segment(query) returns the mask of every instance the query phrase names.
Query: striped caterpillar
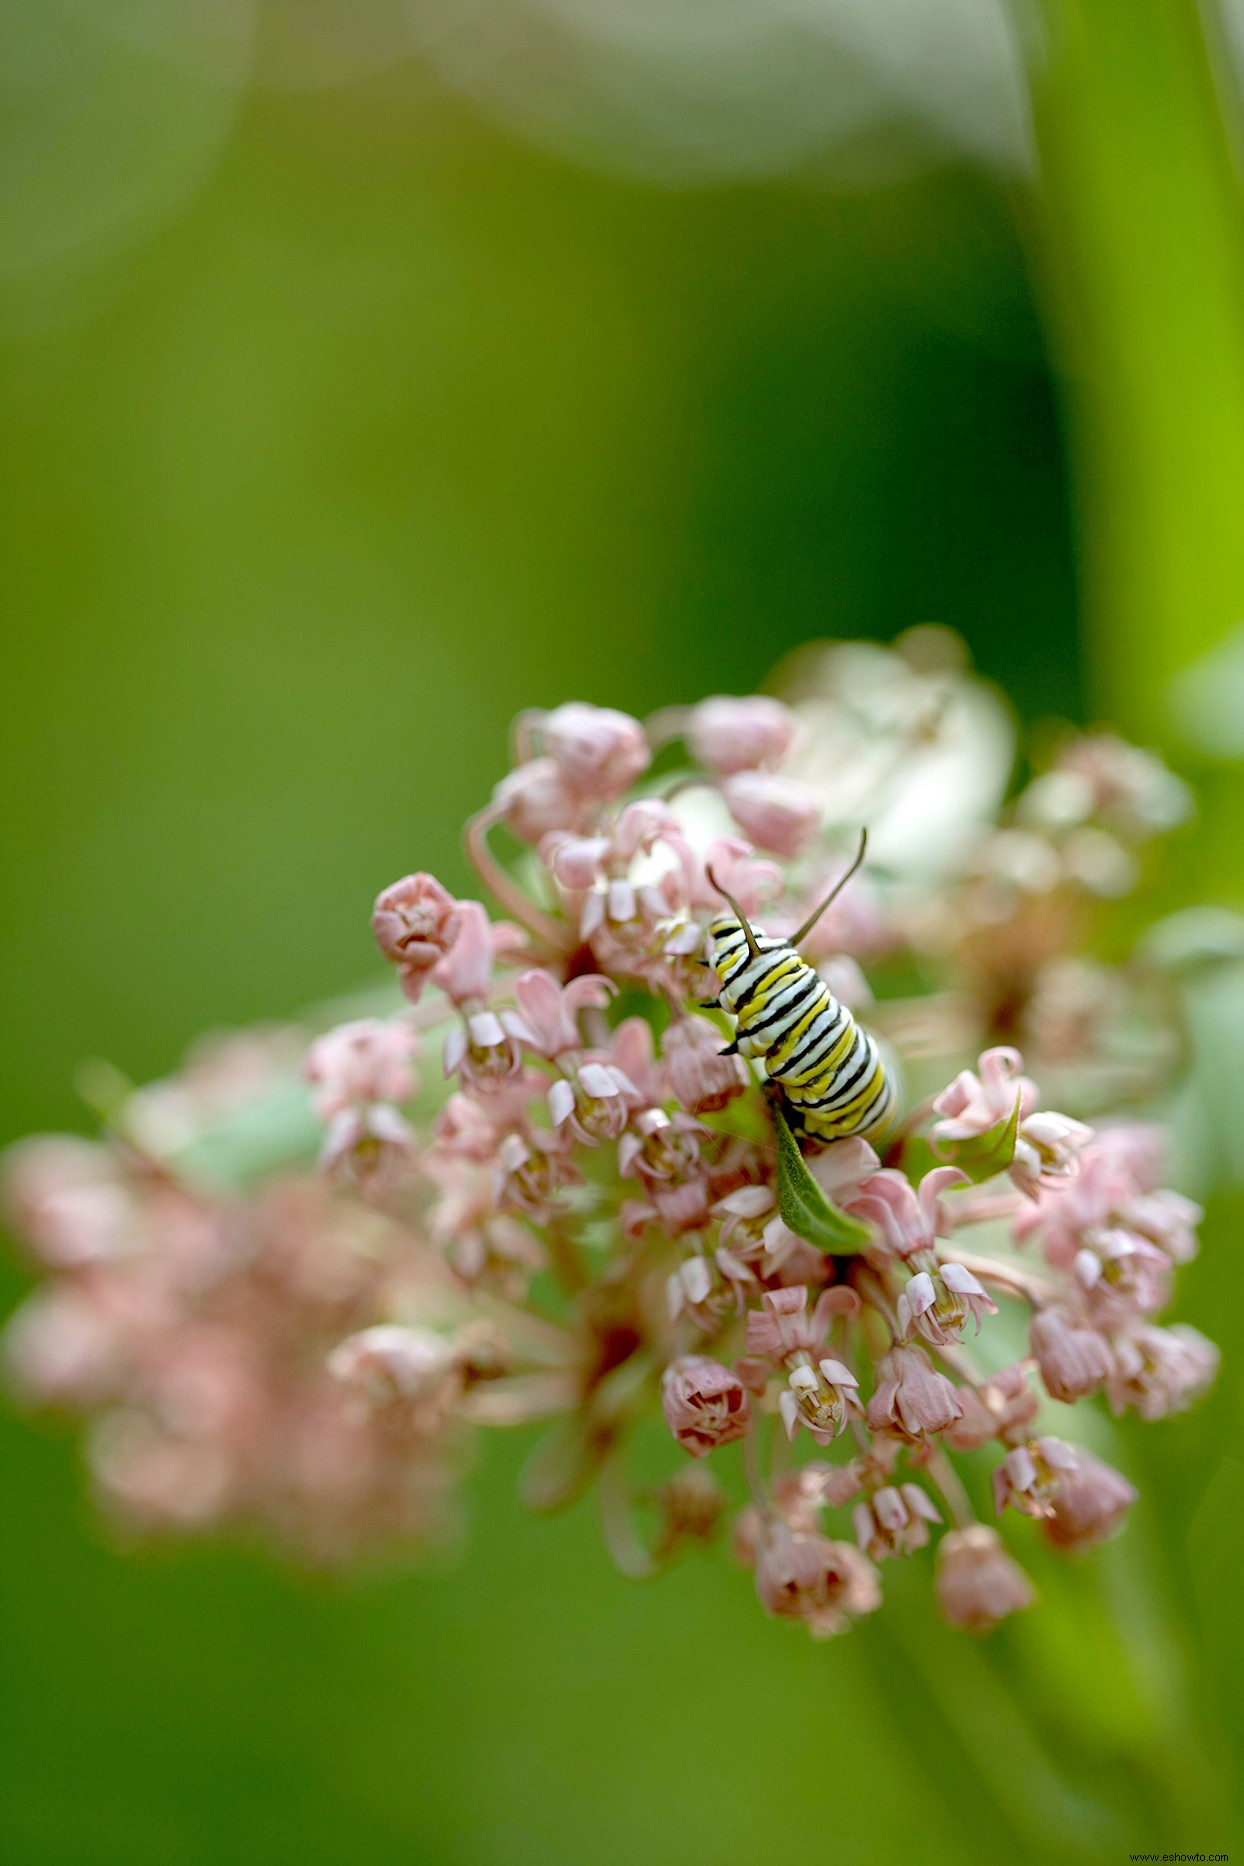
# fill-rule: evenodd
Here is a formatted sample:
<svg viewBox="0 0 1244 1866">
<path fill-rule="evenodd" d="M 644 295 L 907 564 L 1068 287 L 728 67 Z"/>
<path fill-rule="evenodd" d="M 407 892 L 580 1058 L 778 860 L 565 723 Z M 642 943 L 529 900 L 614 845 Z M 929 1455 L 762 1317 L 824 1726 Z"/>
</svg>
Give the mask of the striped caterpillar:
<svg viewBox="0 0 1244 1866">
<path fill-rule="evenodd" d="M 711 882 L 733 911 L 716 915 L 709 928 L 712 945 L 711 965 L 720 983 L 719 1002 L 736 1021 L 736 1035 L 727 1052 L 764 1060 L 768 1079 L 779 1088 L 790 1112 L 792 1128 L 808 1137 L 827 1142 L 851 1136 L 875 1134 L 887 1124 L 895 1108 L 895 1085 L 875 1043 L 796 949 L 863 862 L 867 832 L 862 832 L 856 860 L 796 933 L 779 939 L 752 927 L 736 901 L 708 874 Z"/>
</svg>

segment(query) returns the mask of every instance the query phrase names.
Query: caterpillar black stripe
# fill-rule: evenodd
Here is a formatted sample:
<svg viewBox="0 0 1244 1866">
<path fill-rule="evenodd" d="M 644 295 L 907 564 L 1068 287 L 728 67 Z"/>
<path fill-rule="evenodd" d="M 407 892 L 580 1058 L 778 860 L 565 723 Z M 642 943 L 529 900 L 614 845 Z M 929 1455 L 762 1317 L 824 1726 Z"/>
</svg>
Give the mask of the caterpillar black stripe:
<svg viewBox="0 0 1244 1866">
<path fill-rule="evenodd" d="M 711 923 L 712 965 L 720 984 L 719 1002 L 737 1021 L 733 1048 L 746 1057 L 763 1059 L 769 1080 L 779 1087 L 796 1130 L 822 1142 L 881 1132 L 895 1110 L 895 1086 L 873 1037 L 863 1030 L 796 948 L 864 859 L 867 838 L 864 834 L 854 863 L 805 924 L 789 938 L 774 938 L 752 928 L 736 902 L 719 888 L 733 911 L 720 913 Z"/>
</svg>

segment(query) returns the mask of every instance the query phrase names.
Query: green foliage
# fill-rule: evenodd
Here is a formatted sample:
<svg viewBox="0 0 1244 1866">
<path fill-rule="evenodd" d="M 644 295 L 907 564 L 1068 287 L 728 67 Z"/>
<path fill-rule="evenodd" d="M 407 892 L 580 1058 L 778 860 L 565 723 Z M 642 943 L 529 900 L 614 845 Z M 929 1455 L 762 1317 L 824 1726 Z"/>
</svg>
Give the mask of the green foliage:
<svg viewBox="0 0 1244 1866">
<path fill-rule="evenodd" d="M 778 1145 L 778 1189 L 780 1214 L 788 1228 L 807 1242 L 828 1255 L 858 1253 L 870 1239 L 868 1227 L 843 1212 L 828 1199 L 810 1171 L 776 1095 L 769 1104 Z"/>
</svg>

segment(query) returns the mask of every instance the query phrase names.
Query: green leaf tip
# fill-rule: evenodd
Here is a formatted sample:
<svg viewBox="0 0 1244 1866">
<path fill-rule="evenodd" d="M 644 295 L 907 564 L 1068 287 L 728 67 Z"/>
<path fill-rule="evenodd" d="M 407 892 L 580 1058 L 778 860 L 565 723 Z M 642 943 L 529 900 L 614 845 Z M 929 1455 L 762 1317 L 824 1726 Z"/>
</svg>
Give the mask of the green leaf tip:
<svg viewBox="0 0 1244 1866">
<path fill-rule="evenodd" d="M 788 1228 L 811 1245 L 828 1255 L 859 1253 L 868 1242 L 870 1235 L 868 1227 L 844 1213 L 828 1199 L 812 1175 L 782 1110 L 775 1098 L 771 1106 L 778 1147 L 778 1194 L 780 1215 Z"/>
</svg>

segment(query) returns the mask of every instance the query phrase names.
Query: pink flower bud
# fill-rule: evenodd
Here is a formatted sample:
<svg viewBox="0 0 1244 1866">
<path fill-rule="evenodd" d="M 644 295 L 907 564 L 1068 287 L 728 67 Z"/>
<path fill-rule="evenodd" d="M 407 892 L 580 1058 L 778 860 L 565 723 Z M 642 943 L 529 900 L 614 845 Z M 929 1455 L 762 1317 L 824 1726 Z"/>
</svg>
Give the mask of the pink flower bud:
<svg viewBox="0 0 1244 1866">
<path fill-rule="evenodd" d="M 867 1409 L 868 1425 L 875 1431 L 890 1432 L 914 1442 L 949 1429 L 962 1414 L 963 1408 L 954 1384 L 934 1369 L 924 1349 L 914 1346 L 896 1346 L 879 1362 L 877 1387 Z"/>
<path fill-rule="evenodd" d="M 781 1524 L 771 1526 L 764 1535 L 756 1565 L 756 1590 L 762 1604 L 769 1615 L 803 1620 L 815 1637 L 826 1637 L 845 1631 L 853 1618 L 876 1609 L 882 1600 L 875 1570 L 864 1555 L 849 1544 L 831 1541 L 821 1536 L 795 1533 Z"/>
<path fill-rule="evenodd" d="M 781 764 L 792 747 L 796 730 L 795 716 L 781 703 L 766 696 L 729 697 L 719 696 L 701 702 L 689 713 L 683 735 L 694 758 L 706 769 L 722 777 Z"/>
<path fill-rule="evenodd" d="M 1110 1466 L 1080 1448 L 1076 1450 L 1077 1469 L 1063 1473 L 1042 1526 L 1046 1539 L 1059 1549 L 1074 1550 L 1090 1548 L 1114 1534 L 1139 1494 L 1130 1482 Z"/>
<path fill-rule="evenodd" d="M 800 780 L 747 771 L 726 779 L 721 789 L 733 819 L 755 845 L 790 860 L 802 853 L 815 836 L 822 818 L 823 808 L 820 794 Z"/>
<path fill-rule="evenodd" d="M 1046 1389 L 1052 1398 L 1070 1404 L 1097 1391 L 1111 1373 L 1114 1363 L 1109 1344 L 1096 1330 L 1064 1309 L 1050 1308 L 1041 1311 L 1032 1320 L 1029 1336 L 1030 1346 Z"/>
<path fill-rule="evenodd" d="M 986 1633 L 1011 1613 L 1028 1608 L 1035 1600 L 1035 1592 L 1026 1575 L 1005 1550 L 997 1533 L 985 1525 L 975 1524 L 965 1529 L 953 1531 L 944 1536 L 937 1551 L 936 1596 L 942 1615 L 953 1626 L 976 1633 Z"/>
<path fill-rule="evenodd" d="M 747 1394 L 736 1375 L 716 1361 L 704 1356 L 684 1356 L 666 1368 L 662 1381 L 662 1406 L 672 1435 L 695 1457 L 706 1457 L 714 1448 L 744 1436 L 751 1425 Z"/>
<path fill-rule="evenodd" d="M 421 872 L 404 877 L 383 890 L 376 901 L 372 917 L 372 932 L 383 955 L 398 965 L 403 992 L 411 1002 L 417 1001 L 430 972 L 454 942 L 457 932 L 458 903 L 432 875 Z"/>
<path fill-rule="evenodd" d="M 571 791 L 581 796 L 610 800 L 622 794 L 647 768 L 652 756 L 640 722 L 620 711 L 579 702 L 568 702 L 545 716 L 542 722 L 545 751 L 555 761 Z"/>
<path fill-rule="evenodd" d="M 494 788 L 494 804 L 503 814 L 507 826 L 520 841 L 534 845 L 553 832 L 576 830 L 585 818 L 585 807 L 583 797 L 572 789 L 558 763 L 549 756 L 532 760 L 513 771 Z"/>
<path fill-rule="evenodd" d="M 435 967 L 434 982 L 458 1005 L 473 1005 L 487 997 L 491 982 L 494 952 L 493 929 L 481 902 L 465 901 L 457 905 L 457 934 L 452 945 Z"/>
</svg>

